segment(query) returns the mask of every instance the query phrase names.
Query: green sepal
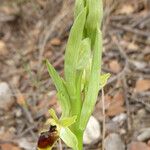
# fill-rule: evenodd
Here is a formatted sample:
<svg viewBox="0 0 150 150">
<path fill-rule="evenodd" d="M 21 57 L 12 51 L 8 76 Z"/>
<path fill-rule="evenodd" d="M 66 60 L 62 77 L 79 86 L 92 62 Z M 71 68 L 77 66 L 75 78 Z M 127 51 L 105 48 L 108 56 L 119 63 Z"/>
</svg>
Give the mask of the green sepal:
<svg viewBox="0 0 150 150">
<path fill-rule="evenodd" d="M 74 150 L 78 150 L 78 142 L 77 138 L 69 128 L 62 128 L 60 131 L 60 137 L 68 147 L 72 148 Z"/>
<path fill-rule="evenodd" d="M 48 125 L 56 125 L 59 136 L 65 143 L 66 145 L 74 150 L 78 150 L 78 141 L 76 137 L 73 133 L 68 127 L 75 123 L 76 122 L 77 116 L 69 117 L 61 118 L 63 119 L 58 119 L 58 118 L 54 110 L 52 109 L 50 109 L 49 112 L 52 118 L 48 119 L 46 123 Z M 45 148 L 44 150 L 46 150 Z"/>
<path fill-rule="evenodd" d="M 62 119 L 60 121 L 61 126 L 66 127 L 70 126 L 76 122 L 77 116 L 72 116 L 74 117 L 65 117 Z"/>
</svg>

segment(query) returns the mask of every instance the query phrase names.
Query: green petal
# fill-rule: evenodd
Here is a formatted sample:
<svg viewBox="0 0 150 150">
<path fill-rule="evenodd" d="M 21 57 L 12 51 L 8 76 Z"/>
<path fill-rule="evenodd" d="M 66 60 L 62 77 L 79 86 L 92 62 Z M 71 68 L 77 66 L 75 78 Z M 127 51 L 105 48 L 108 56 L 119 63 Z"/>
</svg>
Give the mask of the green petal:
<svg viewBox="0 0 150 150">
<path fill-rule="evenodd" d="M 49 119 L 47 119 L 45 125 L 57 125 L 59 123 L 57 121 L 51 118 Z"/>
<path fill-rule="evenodd" d="M 62 127 L 67 127 L 75 123 L 77 118 L 77 116 L 72 116 L 74 117 L 67 117 L 60 120 L 60 123 Z"/>
<path fill-rule="evenodd" d="M 55 121 L 58 121 L 58 118 L 54 110 L 52 109 L 50 109 L 49 112 L 52 117 Z"/>
</svg>

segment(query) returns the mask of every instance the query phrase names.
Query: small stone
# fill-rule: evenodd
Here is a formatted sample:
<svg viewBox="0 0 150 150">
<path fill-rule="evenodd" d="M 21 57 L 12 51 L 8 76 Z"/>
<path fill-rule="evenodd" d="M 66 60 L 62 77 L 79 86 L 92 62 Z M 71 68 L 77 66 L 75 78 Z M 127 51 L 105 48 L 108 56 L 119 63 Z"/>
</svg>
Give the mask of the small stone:
<svg viewBox="0 0 150 150">
<path fill-rule="evenodd" d="M 125 129 L 123 129 L 123 128 L 119 130 L 120 135 L 125 135 L 127 133 Z"/>
<path fill-rule="evenodd" d="M 0 40 L 0 56 L 3 56 L 7 54 L 7 50 L 6 45 L 3 41 Z"/>
<path fill-rule="evenodd" d="M 16 76 L 13 76 L 11 80 L 11 84 L 15 86 L 16 87 L 20 86 L 19 85 L 20 76 L 14 75 Z"/>
<path fill-rule="evenodd" d="M 138 69 L 142 69 L 146 67 L 148 65 L 146 63 L 142 61 L 138 61 L 134 60 L 135 61 L 131 61 L 134 66 Z"/>
<path fill-rule="evenodd" d="M 5 128 L 6 127 L 2 126 L 0 128 L 0 135 L 4 134 L 5 130 Z"/>
<path fill-rule="evenodd" d="M 36 150 L 37 143 L 33 143 L 29 140 L 26 138 L 20 138 L 16 140 L 16 141 L 20 148 L 27 150 Z"/>
<path fill-rule="evenodd" d="M 20 109 L 16 109 L 15 112 L 15 116 L 17 117 L 21 117 L 22 115 L 22 110 Z"/>
<path fill-rule="evenodd" d="M 139 109 L 137 113 L 137 116 L 140 118 L 144 118 L 142 117 L 146 116 L 146 110 L 142 108 L 143 109 Z"/>
<path fill-rule="evenodd" d="M 113 133 L 109 135 L 108 135 L 105 140 L 104 143 L 105 150 L 125 150 L 125 146 L 121 139 L 121 138 L 118 134 L 114 133 Z"/>
<path fill-rule="evenodd" d="M 8 84 L 5 82 L 1 82 L 0 85 L 0 109 L 8 110 L 12 105 L 14 102 L 15 101 L 11 98 L 11 94 L 12 94 Z"/>
<path fill-rule="evenodd" d="M 109 67 L 113 73 L 117 73 L 120 72 L 121 68 L 120 64 L 119 63 L 117 60 L 111 60 L 109 63 Z"/>
<path fill-rule="evenodd" d="M 147 144 L 150 148 L 150 140 L 148 140 Z"/>
<path fill-rule="evenodd" d="M 146 128 L 141 131 L 140 130 L 140 134 L 137 136 L 137 140 L 140 141 L 144 141 L 150 139 L 150 128 Z"/>
<path fill-rule="evenodd" d="M 118 123 L 112 121 L 108 121 L 110 122 L 106 123 L 105 127 L 106 125 L 105 129 L 106 127 L 106 132 L 109 134 L 114 132 L 118 132 L 119 131 L 119 127 Z"/>
<path fill-rule="evenodd" d="M 101 129 L 100 124 L 96 119 L 95 117 L 91 116 L 87 125 L 85 132 L 84 131 L 83 142 L 85 144 L 89 144 L 97 142 L 97 139 L 98 141 L 101 137 Z"/>
<path fill-rule="evenodd" d="M 128 150 L 150 150 L 150 147 L 145 144 L 146 143 L 140 142 L 132 142 L 129 146 Z"/>
<path fill-rule="evenodd" d="M 50 41 L 51 45 L 57 46 L 61 45 L 61 40 L 58 38 L 54 38 Z"/>
<path fill-rule="evenodd" d="M 16 131 L 17 130 L 13 127 L 10 127 L 8 131 L 12 134 L 14 134 Z"/>
<path fill-rule="evenodd" d="M 127 119 L 127 115 L 124 113 L 122 113 L 116 116 L 112 119 L 113 121 L 120 124 L 121 122 L 121 124 Z"/>
</svg>

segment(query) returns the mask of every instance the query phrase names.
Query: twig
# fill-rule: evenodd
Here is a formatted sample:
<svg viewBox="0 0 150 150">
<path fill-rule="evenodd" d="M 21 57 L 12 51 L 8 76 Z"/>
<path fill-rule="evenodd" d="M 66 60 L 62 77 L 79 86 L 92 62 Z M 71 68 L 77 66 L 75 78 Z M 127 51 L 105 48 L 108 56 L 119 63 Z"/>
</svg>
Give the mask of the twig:
<svg viewBox="0 0 150 150">
<path fill-rule="evenodd" d="M 64 58 L 64 56 L 59 57 L 54 63 L 53 66 L 56 67 L 60 65 L 62 62 L 63 64 Z"/>
<path fill-rule="evenodd" d="M 139 30 L 131 27 L 127 25 L 123 25 L 114 23 L 112 23 L 112 26 L 122 29 L 122 30 L 130 32 L 137 35 L 146 37 L 150 37 L 150 33 L 148 32 Z"/>
<path fill-rule="evenodd" d="M 146 96 L 150 96 L 150 91 L 145 91 L 147 92 L 143 92 L 137 93 L 143 97 Z"/>
<path fill-rule="evenodd" d="M 123 77 L 124 93 L 125 102 L 127 110 L 127 115 L 128 119 L 127 117 L 127 123 L 128 131 L 131 131 L 132 128 L 131 127 L 130 112 L 130 106 L 127 94 L 128 94 L 127 89 L 129 87 L 127 87 L 125 75 Z"/>
<path fill-rule="evenodd" d="M 38 126 L 37 125 L 33 125 L 31 126 L 30 124 L 30 126 L 17 136 L 17 138 L 23 137 L 25 134 L 34 129 Z"/>
<path fill-rule="evenodd" d="M 119 42 L 118 38 L 121 38 L 118 36 L 117 40 L 116 38 L 114 41 L 115 45 L 117 46 L 119 51 L 121 55 L 124 59 L 125 61 L 125 65 L 123 69 L 120 73 L 113 77 L 108 80 L 107 84 L 109 84 L 117 80 L 117 79 L 122 77 L 128 69 L 128 66 L 129 62 L 128 57 L 122 48 L 119 44 Z"/>
<path fill-rule="evenodd" d="M 131 131 L 131 127 L 130 112 L 130 106 L 127 95 L 128 94 L 127 89 L 126 78 L 125 77 L 127 70 L 128 68 L 129 70 L 129 61 L 128 57 L 122 48 L 119 43 L 120 38 L 118 35 L 117 38 L 116 45 L 117 45 L 120 52 L 124 58 L 126 63 L 126 68 L 125 66 L 126 69 L 123 75 L 123 79 L 124 91 L 124 96 L 127 109 L 128 123 L 127 122 L 128 126 L 128 130 Z"/>
<path fill-rule="evenodd" d="M 124 59 L 125 61 L 125 65 L 124 70 L 122 74 L 123 83 L 124 87 L 124 96 L 127 109 L 128 123 L 128 128 L 129 132 L 131 129 L 131 125 L 130 116 L 129 118 L 130 114 L 130 107 L 127 95 L 128 94 L 127 91 L 127 86 L 125 77 L 127 70 L 128 69 L 129 69 L 128 65 L 129 67 L 129 61 L 128 57 L 122 48 L 119 43 L 120 39 L 120 37 L 118 34 L 117 39 L 114 40 L 115 44 L 117 45 L 118 49 L 120 52 L 120 53 Z"/>
<path fill-rule="evenodd" d="M 127 65 L 125 65 L 125 66 L 121 72 L 113 77 L 112 77 L 108 80 L 107 85 L 110 84 L 115 81 L 122 77 L 125 73 L 127 69 Z"/>
<path fill-rule="evenodd" d="M 130 26 L 133 28 L 139 25 L 140 23 L 142 27 L 145 23 L 145 21 L 146 23 L 148 18 L 149 20 L 150 14 L 149 12 L 148 14 L 145 15 L 147 16 L 142 17 L 141 15 L 140 18 L 138 18 L 136 22 L 135 22 Z"/>
<path fill-rule="evenodd" d="M 61 144 L 61 139 L 59 139 L 59 150 L 63 150 L 62 143 Z"/>
<path fill-rule="evenodd" d="M 105 122 L 105 104 L 104 91 L 102 87 L 102 107 L 103 105 L 102 109 L 103 119 L 103 124 L 102 137 L 102 150 L 104 150 L 104 142 L 106 129 L 105 124 L 106 120 Z"/>
<path fill-rule="evenodd" d="M 104 35 L 105 36 L 107 26 L 108 26 L 110 18 L 110 15 L 114 9 L 115 9 L 118 4 L 118 1 L 114 1 L 113 3 L 109 3 L 109 6 L 107 7 L 105 7 L 104 12 L 104 16 L 102 28 L 102 32 Z M 106 4 L 103 5 L 108 6 Z M 105 2 L 105 1 L 104 0 L 104 2 Z"/>
<path fill-rule="evenodd" d="M 34 121 L 31 114 L 27 108 L 23 106 L 22 108 L 25 116 L 26 118 L 29 122 L 29 123 L 33 124 L 34 122 Z"/>
<path fill-rule="evenodd" d="M 114 40 L 114 42 L 118 48 L 119 51 L 121 55 L 125 60 L 126 61 L 126 65 L 128 65 L 128 60 L 129 62 L 128 57 L 119 43 L 120 40 L 121 42 L 121 38 L 120 35 L 117 35 L 117 39 Z"/>
<path fill-rule="evenodd" d="M 16 16 L 14 15 L 9 15 L 2 13 L 0 13 L 0 22 L 7 22 L 15 20 Z"/>
<path fill-rule="evenodd" d="M 133 103 L 134 101 L 140 103 L 148 108 L 150 108 L 149 98 L 150 94 L 149 90 L 148 92 L 140 92 L 133 94 L 131 100 L 132 98 Z"/>
<path fill-rule="evenodd" d="M 144 25 L 145 27 L 148 23 L 149 25 L 150 19 L 150 18 L 148 18 L 139 25 L 141 26 L 139 27 L 144 28 Z"/>
<path fill-rule="evenodd" d="M 128 20 L 131 19 L 135 16 L 133 15 L 114 15 L 110 17 L 110 20 L 113 21 Z"/>
<path fill-rule="evenodd" d="M 42 59 L 45 47 L 46 44 L 49 39 L 50 36 L 55 29 L 55 28 L 60 21 L 68 14 L 69 9 L 65 11 L 61 11 L 60 15 L 59 15 L 56 17 L 55 18 L 53 22 L 51 22 L 51 24 L 47 26 L 47 27 L 44 32 L 45 34 L 45 36 L 42 42 L 40 43 L 39 44 L 39 48 L 40 52 L 39 57 L 38 67 L 40 68 L 42 61 Z"/>
<path fill-rule="evenodd" d="M 31 124 L 27 122 L 27 125 L 30 130 L 29 131 L 30 134 L 32 135 L 33 139 L 37 140 L 37 135 L 33 132 L 33 128 L 29 128 L 31 127 Z"/>
</svg>

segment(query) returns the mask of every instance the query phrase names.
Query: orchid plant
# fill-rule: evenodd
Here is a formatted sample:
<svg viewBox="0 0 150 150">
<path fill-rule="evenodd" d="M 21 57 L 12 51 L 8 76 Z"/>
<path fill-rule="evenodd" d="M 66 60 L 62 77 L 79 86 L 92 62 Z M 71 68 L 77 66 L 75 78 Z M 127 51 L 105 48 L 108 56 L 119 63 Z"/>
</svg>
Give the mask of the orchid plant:
<svg viewBox="0 0 150 150">
<path fill-rule="evenodd" d="M 64 74 L 64 78 L 61 78 L 52 65 L 46 59 L 46 64 L 50 75 L 55 85 L 57 92 L 58 101 L 61 106 L 62 112 L 60 119 L 56 116 L 55 111 L 51 109 L 50 112 L 51 118 L 47 120 L 47 124 L 49 124 L 52 128 L 46 132 L 47 134 L 42 136 L 39 140 L 38 146 L 39 150 L 49 150 L 53 147 L 55 142 L 59 137 L 63 140 L 66 145 L 74 150 L 83 150 L 83 134 L 96 102 L 99 90 L 106 84 L 109 74 L 100 75 L 101 67 L 102 45 L 102 34 L 100 29 L 102 23 L 103 11 L 102 0 L 76 0 L 75 5 L 75 11 L 74 16 L 75 20 L 73 25 L 71 29 L 65 53 Z M 53 144 L 49 144 L 52 140 Z M 53 140 L 53 133 L 55 138 Z M 39 146 L 42 145 L 42 141 L 44 146 Z M 51 130 L 54 128 L 55 127 L 55 130 Z M 45 144 L 43 141 L 45 140 Z"/>
</svg>

